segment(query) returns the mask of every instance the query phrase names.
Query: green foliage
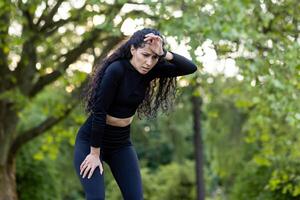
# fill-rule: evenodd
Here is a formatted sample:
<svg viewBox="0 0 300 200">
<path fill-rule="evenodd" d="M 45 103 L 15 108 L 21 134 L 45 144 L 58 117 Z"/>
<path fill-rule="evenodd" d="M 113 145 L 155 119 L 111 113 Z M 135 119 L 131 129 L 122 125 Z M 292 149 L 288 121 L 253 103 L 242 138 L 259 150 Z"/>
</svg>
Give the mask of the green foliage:
<svg viewBox="0 0 300 200">
<path fill-rule="evenodd" d="M 142 165 L 150 168 L 155 169 L 161 165 L 167 164 L 173 161 L 177 162 L 181 162 L 186 158 L 192 157 L 193 151 L 190 147 L 192 142 L 192 131 L 190 109 L 190 105 L 188 95 L 182 95 L 178 97 L 176 104 L 176 109 L 168 114 L 159 113 L 157 119 L 150 121 L 143 119 L 134 121 L 132 128 L 132 138 L 135 145 L 140 158 L 143 160 Z"/>
<path fill-rule="evenodd" d="M 195 24 L 193 28 L 198 30 L 185 36 L 191 39 L 192 46 L 199 47 L 199 43 L 203 38 L 212 40 L 214 48 L 217 52 L 218 58 L 234 58 L 239 69 L 239 73 L 242 77 L 241 81 L 233 81 L 225 78 L 222 85 L 214 82 L 222 81 L 222 77 L 213 77 L 213 84 L 205 83 L 206 76 L 200 76 L 205 79 L 201 82 L 205 91 L 203 99 L 207 99 L 205 111 L 207 115 L 204 134 L 206 147 L 206 154 L 209 161 L 209 166 L 208 170 L 212 170 L 212 174 L 220 179 L 220 182 L 213 191 L 218 190 L 220 185 L 226 196 L 233 190 L 235 195 L 231 199 L 294 199 L 299 198 L 298 190 L 299 186 L 299 164 L 296 160 L 299 160 L 299 119 L 298 114 L 300 109 L 298 101 L 299 97 L 299 40 L 299 28 L 296 24 L 299 20 L 299 13 L 295 10 L 300 7 L 296 1 L 233 1 L 223 0 L 204 2 L 210 6 L 198 13 L 199 7 L 188 6 L 188 11 L 184 13 L 188 19 L 201 21 L 201 23 Z M 252 170 L 247 170 L 247 163 L 251 163 Z M 249 183 L 245 178 L 245 174 L 251 176 Z"/>
<path fill-rule="evenodd" d="M 72 147 L 66 137 L 58 142 L 45 144 L 45 140 L 47 141 L 52 133 L 48 133 L 43 136 L 25 145 L 20 152 L 17 158 L 17 187 L 20 200 L 30 200 L 34 199 L 47 200 L 53 200 L 64 199 L 68 200 L 83 199 L 83 192 L 73 166 L 73 145 Z"/>
<path fill-rule="evenodd" d="M 61 195 L 60 190 L 61 186 L 60 183 L 59 174 L 52 160 L 48 158 L 40 160 L 34 159 L 32 154 L 37 151 L 37 147 L 33 144 L 29 144 L 23 147 L 17 159 L 17 188 L 20 200 L 28 200 L 37 199 L 46 200 L 61 199 Z"/>
<path fill-rule="evenodd" d="M 299 38 L 299 2 L 294 0 L 276 1 L 264 0 L 258 1 L 240 0 L 176 1 L 162 1 L 154 2 L 147 0 L 141 3 L 149 4 L 151 16 L 139 11 L 118 15 L 123 21 L 127 17 L 133 19 L 146 17 L 145 23 L 158 27 L 163 34 L 174 37 L 178 42 L 186 43 L 191 55 L 200 68 L 197 74 L 185 79 L 192 87 L 200 83 L 200 88 L 191 91 L 190 87 L 184 88 L 178 99 L 174 113 L 166 116 L 161 114 L 155 121 L 135 120 L 132 129 L 132 136 L 141 162 L 145 193 L 145 199 L 195 199 L 195 179 L 193 163 L 186 160 L 193 159 L 193 138 L 190 97 L 194 94 L 203 98 L 203 136 L 205 151 L 205 174 L 207 197 L 211 199 L 250 199 L 273 200 L 300 199 L 300 155 L 299 146 L 300 114 L 299 93 L 300 89 L 299 74 L 300 69 Z M 117 25 L 113 22 L 124 0 L 111 3 L 104 1 L 86 1 L 87 7 L 81 11 L 71 6 L 70 19 L 61 29 L 53 24 L 53 32 L 43 33 L 39 27 L 30 27 L 27 20 L 31 17 L 37 22 L 35 14 L 37 7 L 44 1 L 37 0 L 18 3 L 23 1 L 0 1 L 0 16 L 6 20 L 0 22 L 0 38 L 1 56 L 7 58 L 11 71 L 15 70 L 13 66 L 15 55 L 20 56 L 28 50 L 22 51 L 22 46 L 34 36 L 34 31 L 39 30 L 31 46 L 35 46 L 37 62 L 28 67 L 31 56 L 24 57 L 24 67 L 35 72 L 32 83 L 42 76 L 57 70 L 64 75 L 33 98 L 29 99 L 17 86 L 0 94 L 0 101 L 12 102 L 19 118 L 19 122 L 16 126 L 19 133 L 36 126 L 50 116 L 61 116 L 69 105 L 70 91 L 81 86 L 87 75 L 75 69 L 64 70 L 65 54 L 91 35 L 90 30 L 93 16 L 101 14 L 105 17 L 105 21 L 97 25 L 99 40 L 92 45 L 79 60 L 85 60 L 101 53 L 108 37 L 120 35 L 121 23 Z M 18 191 L 21 199 L 83 199 L 83 192 L 71 165 L 72 151 L 76 132 L 85 119 L 82 106 L 75 109 L 69 118 L 51 129 L 43 136 L 22 148 L 17 161 L 17 171 Z M 202 49 L 202 43 L 210 40 L 219 59 L 232 58 L 239 69 L 237 77 L 229 78 L 225 76 L 208 74 L 203 70 L 202 65 L 196 57 L 196 49 Z M 121 198 L 113 178 L 106 165 L 107 176 L 106 185 L 108 198 L 112 200 Z M 22 34 L 6 34 L 12 21 L 22 27 Z M 5 73 L 10 83 L 19 83 L 13 74 Z M 82 26 L 86 30 L 81 34 L 77 33 Z M 65 62 L 73 69 L 72 63 Z"/>
<path fill-rule="evenodd" d="M 162 165 L 154 172 L 146 168 L 142 169 L 143 185 L 145 197 L 145 200 L 158 200 L 163 199 L 167 200 L 182 199 L 189 200 L 195 199 L 195 181 L 194 162 L 187 161 L 179 163 L 171 163 L 167 165 Z"/>
<path fill-rule="evenodd" d="M 0 94 L 0 100 L 4 100 L 8 102 L 9 102 L 14 105 L 13 111 L 14 110 L 16 110 L 17 111 L 21 109 L 27 104 L 29 103 L 29 102 L 28 98 L 21 93 L 19 89 L 15 89 L 11 90 L 4 92 Z"/>
</svg>

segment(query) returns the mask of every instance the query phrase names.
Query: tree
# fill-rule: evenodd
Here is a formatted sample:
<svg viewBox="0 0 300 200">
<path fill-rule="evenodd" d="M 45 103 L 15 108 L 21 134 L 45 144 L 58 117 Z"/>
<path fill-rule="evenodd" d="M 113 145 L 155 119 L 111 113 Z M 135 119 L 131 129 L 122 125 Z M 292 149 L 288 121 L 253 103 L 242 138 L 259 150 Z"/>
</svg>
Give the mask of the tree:
<svg viewBox="0 0 300 200">
<path fill-rule="evenodd" d="M 66 87 L 66 100 L 58 107 L 62 110 L 55 115 L 50 114 L 42 120 L 26 130 L 19 131 L 17 127 L 19 122 L 19 114 L 25 107 L 48 87 L 54 85 L 59 80 L 65 80 L 72 75 L 72 64 L 87 59 L 91 56 L 95 56 L 94 63 L 101 59 L 125 37 L 120 30 L 125 19 L 139 15 L 148 16 L 142 11 L 136 11 L 125 13 L 119 13 L 124 4 L 116 2 L 112 5 L 106 2 L 82 1 L 82 5 L 62 0 L 57 0 L 51 5 L 51 1 L 11 1 L 7 0 L 0 3 L 0 14 L 1 18 L 0 35 L 0 103 L 0 185 L 0 199 L 17 199 L 15 179 L 15 158 L 18 151 L 24 144 L 42 134 L 57 124 L 70 113 L 78 102 L 80 93 L 86 81 L 78 83 L 69 82 Z M 65 16 L 59 11 L 63 7 L 68 10 Z M 113 21 L 117 15 L 123 15 L 119 21 Z"/>
<path fill-rule="evenodd" d="M 203 174 L 204 166 L 204 154 L 203 149 L 204 151 L 203 144 L 202 134 L 201 127 L 202 129 L 201 123 L 202 117 L 201 110 L 202 104 L 202 100 L 200 96 L 198 95 L 194 95 L 191 100 L 193 107 L 193 114 L 194 122 L 193 120 L 194 128 L 194 147 L 196 162 L 195 166 L 196 174 L 197 196 L 197 200 L 204 200 L 205 198 L 205 191 L 204 172 Z M 197 88 L 200 86 L 196 87 L 198 86 L 194 87 Z"/>
<path fill-rule="evenodd" d="M 112 4 L 104 1 L 100 4 L 96 1 L 89 0 L 76 3 L 62 0 L 52 1 L 42 0 L 30 1 L 13 1 L 5 0 L 0 5 L 1 26 L 0 45 L 0 70 L 1 74 L 0 89 L 0 107 L 1 111 L 0 134 L 0 193 L 4 199 L 16 199 L 15 168 L 15 158 L 19 149 L 25 144 L 52 128 L 68 115 L 78 103 L 80 93 L 86 82 L 85 78 L 76 81 L 77 72 L 72 68 L 76 62 L 87 60 L 95 63 L 105 57 L 109 51 L 117 45 L 125 37 L 120 30 L 126 19 L 133 19 L 138 18 L 144 20 L 144 26 L 155 26 L 160 27 L 172 14 L 172 10 L 181 10 L 181 3 L 171 4 L 167 2 L 152 3 L 147 1 L 145 3 L 129 2 L 131 6 L 137 6 L 131 11 L 122 11 L 125 2 L 116 1 Z M 55 113 L 48 113 L 44 118 L 29 125 L 25 129 L 19 128 L 20 120 L 20 115 L 26 106 L 44 92 L 46 88 L 56 87 L 62 83 L 66 90 L 64 102 L 57 102 Z M 162 29 L 163 32 L 168 33 L 167 29 Z M 169 10 L 167 16 L 165 10 Z M 164 13 L 164 17 L 160 16 Z"/>
<path fill-rule="evenodd" d="M 223 0 L 219 1 L 198 2 L 198 6 L 186 4 L 183 17 L 190 22 L 185 24 L 188 28 L 182 27 L 182 29 L 190 30 L 188 36 L 192 49 L 201 49 L 198 42 L 204 39 L 212 41 L 212 45 L 220 59 L 232 58 L 239 69 L 238 74 L 239 84 L 231 88 L 228 95 L 236 95 L 233 99 L 235 107 L 246 114 L 241 128 L 246 144 L 244 150 L 248 149 L 244 155 L 244 171 L 249 165 L 258 167 L 252 173 L 260 172 L 260 169 L 264 167 L 268 169 L 270 175 L 266 184 L 261 188 L 255 188 L 261 193 L 268 191 L 272 199 L 286 199 L 299 197 L 299 167 L 297 146 L 299 142 L 299 116 L 297 115 L 299 108 L 297 101 L 299 97 L 299 21 L 300 17 L 297 11 L 299 7 L 296 1 L 234 1 Z M 237 199 L 241 199 L 245 187 L 240 187 L 240 196 L 236 195 Z M 234 169 L 236 176 L 242 176 L 243 170 L 239 172 Z M 223 177 L 223 181 L 230 180 Z M 226 187 L 227 191 L 231 189 Z"/>
</svg>

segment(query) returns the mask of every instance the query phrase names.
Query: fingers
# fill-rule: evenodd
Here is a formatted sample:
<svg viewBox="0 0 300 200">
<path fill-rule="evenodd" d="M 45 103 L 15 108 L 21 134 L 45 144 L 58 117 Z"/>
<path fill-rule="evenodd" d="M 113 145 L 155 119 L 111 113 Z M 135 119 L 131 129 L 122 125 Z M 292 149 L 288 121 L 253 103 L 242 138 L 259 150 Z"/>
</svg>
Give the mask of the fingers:
<svg viewBox="0 0 300 200">
<path fill-rule="evenodd" d="M 82 178 L 85 178 L 87 175 L 89 180 L 93 174 L 93 173 L 97 166 L 99 166 L 101 176 L 103 172 L 102 162 L 101 164 L 100 160 L 97 164 L 89 161 L 88 159 L 85 159 L 80 166 L 80 177 L 82 174 Z"/>
<path fill-rule="evenodd" d="M 150 34 L 145 35 L 144 41 L 149 41 L 150 43 L 154 40 L 158 41 L 162 41 L 162 38 L 159 36 L 152 33 L 148 33 Z"/>
<path fill-rule="evenodd" d="M 91 167 L 88 177 L 88 179 L 91 177 L 95 169 L 94 167 Z M 84 177 L 83 176 L 83 178 L 84 178 Z"/>
<path fill-rule="evenodd" d="M 101 163 L 100 162 L 99 168 L 101 176 L 103 172 L 103 167 Z"/>
<path fill-rule="evenodd" d="M 88 166 L 84 169 L 82 178 L 84 178 L 88 175 L 87 179 L 88 178 L 89 180 L 93 174 L 96 167 Z M 101 176 L 103 172 L 103 168 L 102 165 L 99 165 L 100 172 Z M 81 172 L 80 176 L 82 174 Z"/>
<path fill-rule="evenodd" d="M 90 176 L 92 176 L 94 171 L 96 167 L 94 167 L 91 165 L 86 165 L 83 170 L 84 171 L 80 172 L 80 175 L 83 174 L 82 177 L 83 178 L 84 178 L 88 175 L 87 179 L 88 177 L 88 179 L 92 177 Z"/>
<path fill-rule="evenodd" d="M 93 167 L 91 167 L 89 172 L 88 179 L 91 178 L 92 175 L 97 166 Z M 101 161 L 99 165 L 100 172 L 101 176 L 103 172 L 103 168 L 101 163 Z M 84 174 L 83 179 L 85 176 Z"/>
<path fill-rule="evenodd" d="M 163 41 L 161 37 L 152 33 L 148 33 L 150 34 L 145 35 L 144 41 L 148 44 L 149 44 L 152 51 L 156 54 L 160 55 L 163 50 L 162 47 Z"/>
<path fill-rule="evenodd" d="M 146 38 L 151 37 L 160 39 L 162 38 L 158 35 L 152 34 L 154 33 L 150 33 L 145 35 Z"/>
<path fill-rule="evenodd" d="M 87 164 L 83 162 L 81 165 L 83 166 L 80 166 L 80 175 L 84 174 L 82 173 L 85 172 L 87 167 L 88 167 L 88 164 Z"/>
<path fill-rule="evenodd" d="M 156 54 L 159 54 L 160 55 L 163 50 L 162 47 L 163 49 L 162 45 L 162 41 L 160 37 L 158 36 L 149 36 L 143 40 L 146 41 L 147 44 L 150 45 L 151 50 Z"/>
<path fill-rule="evenodd" d="M 157 42 L 161 42 L 161 39 L 153 36 L 150 36 L 146 38 L 145 37 L 144 41 L 147 42 L 151 43 L 155 41 Z"/>
<path fill-rule="evenodd" d="M 80 166 L 80 169 L 81 171 L 86 162 L 86 160 L 84 160 Z"/>
<path fill-rule="evenodd" d="M 88 167 L 84 170 L 82 178 L 85 178 L 87 174 L 90 170 L 91 169 L 93 168 L 90 166 L 86 166 Z"/>
</svg>

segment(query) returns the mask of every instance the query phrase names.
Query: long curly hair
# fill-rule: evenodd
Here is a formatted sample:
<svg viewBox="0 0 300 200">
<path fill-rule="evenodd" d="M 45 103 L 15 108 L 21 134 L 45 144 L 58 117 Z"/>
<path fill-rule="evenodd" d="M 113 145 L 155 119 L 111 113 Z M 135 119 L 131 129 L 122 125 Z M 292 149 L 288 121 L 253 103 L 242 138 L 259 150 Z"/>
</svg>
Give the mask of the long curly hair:
<svg viewBox="0 0 300 200">
<path fill-rule="evenodd" d="M 100 84 L 103 76 L 103 73 L 110 64 L 115 61 L 121 59 L 131 59 L 132 57 L 130 50 L 131 44 L 136 48 L 141 48 L 145 46 L 144 38 L 146 34 L 152 33 L 159 36 L 163 39 L 163 47 L 165 46 L 165 42 L 160 32 L 154 29 L 150 28 L 144 28 L 144 29 L 136 31 L 131 37 L 124 42 L 110 55 L 104 59 L 99 63 L 97 63 L 93 69 L 92 73 L 86 88 L 85 89 L 84 101 L 85 105 L 85 111 L 88 113 L 92 113 L 93 107 L 95 106 L 96 98 L 96 91 Z M 145 97 L 143 101 L 139 106 L 137 110 L 138 117 L 140 118 L 144 116 L 151 119 L 156 117 L 159 109 L 161 109 L 162 112 L 167 113 L 173 108 L 175 101 L 175 97 L 177 88 L 177 84 L 176 77 L 164 77 L 160 78 L 156 78 L 150 82 L 149 86 L 146 89 Z M 160 62 L 161 60 L 157 61 Z"/>
</svg>

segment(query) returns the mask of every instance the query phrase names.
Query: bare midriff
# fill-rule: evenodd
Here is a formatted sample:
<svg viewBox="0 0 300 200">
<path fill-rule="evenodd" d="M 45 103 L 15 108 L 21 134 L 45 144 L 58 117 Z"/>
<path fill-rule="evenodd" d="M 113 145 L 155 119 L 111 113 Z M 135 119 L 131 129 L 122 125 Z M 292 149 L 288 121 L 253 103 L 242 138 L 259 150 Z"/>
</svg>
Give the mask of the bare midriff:
<svg viewBox="0 0 300 200">
<path fill-rule="evenodd" d="M 106 124 L 112 125 L 113 126 L 124 127 L 129 125 L 129 123 L 130 125 L 133 119 L 133 116 L 126 118 L 118 118 L 111 116 L 107 114 L 106 117 Z"/>
</svg>

